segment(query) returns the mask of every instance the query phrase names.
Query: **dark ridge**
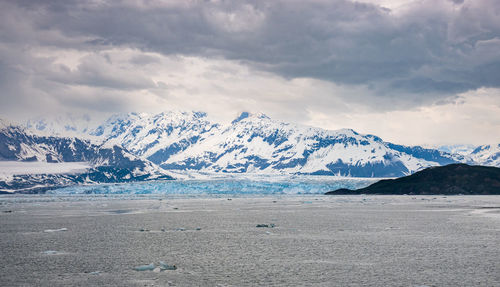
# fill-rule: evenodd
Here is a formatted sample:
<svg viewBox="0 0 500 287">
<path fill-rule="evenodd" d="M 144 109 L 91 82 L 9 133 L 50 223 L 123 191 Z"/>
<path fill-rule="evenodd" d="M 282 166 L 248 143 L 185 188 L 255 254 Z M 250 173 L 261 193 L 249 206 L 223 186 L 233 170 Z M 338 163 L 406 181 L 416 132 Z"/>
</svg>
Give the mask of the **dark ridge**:
<svg viewBox="0 0 500 287">
<path fill-rule="evenodd" d="M 327 192 L 326 195 L 367 194 L 400 195 L 456 195 L 460 194 L 467 195 L 500 195 L 500 168 L 484 166 L 472 166 L 465 164 L 450 164 L 450 165 L 435 167 L 430 167 L 409 176 L 402 177 L 395 179 L 388 179 L 379 181 L 367 187 L 355 190 L 350 190 L 345 188 Z"/>
</svg>

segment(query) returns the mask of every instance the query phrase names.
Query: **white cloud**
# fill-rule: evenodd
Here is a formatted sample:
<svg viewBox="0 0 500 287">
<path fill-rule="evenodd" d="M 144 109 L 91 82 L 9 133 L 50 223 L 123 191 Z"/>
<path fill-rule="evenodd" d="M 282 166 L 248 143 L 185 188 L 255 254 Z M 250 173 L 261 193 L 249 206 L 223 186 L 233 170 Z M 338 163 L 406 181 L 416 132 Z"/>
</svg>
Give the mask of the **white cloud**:
<svg viewBox="0 0 500 287">
<path fill-rule="evenodd" d="M 310 118 L 308 124 L 329 129 L 335 129 L 343 127 L 351 127 L 362 133 L 370 133 L 382 137 L 384 140 L 411 145 L 424 145 L 435 146 L 443 144 L 477 144 L 496 143 L 500 142 L 500 89 L 479 89 L 479 90 L 463 93 L 447 102 L 436 103 L 432 105 L 405 110 L 382 112 L 372 112 L 362 113 L 350 112 L 335 114 L 328 114 L 324 112 L 310 111 Z"/>
</svg>

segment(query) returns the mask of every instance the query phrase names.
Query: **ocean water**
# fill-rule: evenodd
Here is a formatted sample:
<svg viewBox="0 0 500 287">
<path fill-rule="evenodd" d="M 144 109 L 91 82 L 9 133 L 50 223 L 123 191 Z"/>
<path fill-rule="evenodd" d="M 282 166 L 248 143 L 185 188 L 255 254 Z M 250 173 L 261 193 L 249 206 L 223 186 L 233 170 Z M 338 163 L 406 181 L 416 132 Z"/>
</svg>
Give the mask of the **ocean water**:
<svg viewBox="0 0 500 287">
<path fill-rule="evenodd" d="M 2 261 L 0 268 L 0 286 L 291 286 L 410 286 L 500 286 L 500 196 L 385 196 L 261 195 L 226 196 L 100 195 L 0 195 L 0 254 Z M 152 271 L 138 266 L 150 265 L 159 266 L 162 262 L 176 266 L 176 270 Z M 257 228 L 258 224 L 274 224 L 272 228 Z"/>
<path fill-rule="evenodd" d="M 178 195 L 205 195 L 228 194 L 236 195 L 240 194 L 253 195 L 292 194 L 294 195 L 307 194 L 322 194 L 328 191 L 343 188 L 355 189 L 367 186 L 379 180 L 371 178 L 346 178 L 303 176 L 297 176 L 293 177 L 270 177 L 248 178 L 220 178 L 209 180 L 185 180 L 163 181 L 140 183 L 116 184 L 89 185 L 68 187 L 49 191 L 48 194 L 155 194 Z"/>
</svg>

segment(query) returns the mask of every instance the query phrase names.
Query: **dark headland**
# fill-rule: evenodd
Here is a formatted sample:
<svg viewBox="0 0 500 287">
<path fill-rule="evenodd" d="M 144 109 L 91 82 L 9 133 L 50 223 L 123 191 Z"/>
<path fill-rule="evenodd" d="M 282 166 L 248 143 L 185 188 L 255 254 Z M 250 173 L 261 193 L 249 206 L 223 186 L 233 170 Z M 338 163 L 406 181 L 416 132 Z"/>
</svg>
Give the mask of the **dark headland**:
<svg viewBox="0 0 500 287">
<path fill-rule="evenodd" d="M 459 194 L 468 195 L 500 195 L 500 168 L 483 166 L 471 166 L 464 164 L 452 164 L 444 166 L 434 167 L 427 168 L 411 175 L 394 179 L 388 179 L 379 181 L 367 187 L 355 190 L 341 189 L 330 191 L 324 194 L 331 195 L 366 194 L 401 195 L 405 194 L 412 195 L 432 195 L 436 194 L 443 195 L 455 195 Z"/>
</svg>

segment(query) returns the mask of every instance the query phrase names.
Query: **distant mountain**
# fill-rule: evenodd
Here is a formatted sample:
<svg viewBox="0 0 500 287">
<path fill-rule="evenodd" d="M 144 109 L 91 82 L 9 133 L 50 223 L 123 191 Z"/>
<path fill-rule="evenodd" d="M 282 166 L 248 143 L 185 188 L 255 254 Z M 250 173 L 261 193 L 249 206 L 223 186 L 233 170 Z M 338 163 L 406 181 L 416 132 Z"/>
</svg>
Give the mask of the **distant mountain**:
<svg viewBox="0 0 500 287">
<path fill-rule="evenodd" d="M 478 146 L 468 145 L 460 145 L 442 146 L 438 148 L 441 151 L 447 152 L 454 155 L 460 162 L 479 165 L 492 166 L 500 167 L 500 144 L 493 144 L 491 145 L 482 145 Z M 461 156 L 464 158 L 462 159 L 456 156 Z"/>
<path fill-rule="evenodd" d="M 452 155 L 445 152 L 417 147 L 409 147 L 388 143 L 373 135 L 363 135 L 349 129 L 333 131 L 275 121 L 262 114 L 243 113 L 230 124 L 225 126 L 209 121 L 205 113 L 195 112 L 168 112 L 155 115 L 139 114 L 134 113 L 114 116 L 90 134 L 102 137 L 105 142 L 122 145 L 136 155 L 146 158 L 168 170 L 234 173 L 266 173 L 271 174 L 282 173 L 324 175 L 338 175 L 358 177 L 394 177 L 409 174 L 426 167 L 457 162 Z"/>
<path fill-rule="evenodd" d="M 12 124 L 4 120 L 0 120 L 0 161 L 35 162 L 59 163 L 64 162 L 87 162 L 91 168 L 83 172 L 68 174 L 44 174 L 43 172 L 35 174 L 24 174 L 8 175 L 4 172 L 0 180 L 0 190 L 7 191 L 25 191 L 42 190 L 56 186 L 89 183 L 109 183 L 164 179 L 172 179 L 165 171 L 148 161 L 131 154 L 119 146 L 113 145 L 94 144 L 89 141 L 76 138 L 48 136 L 44 136 L 31 132 L 20 126 Z"/>
<path fill-rule="evenodd" d="M 437 147 L 438 150 L 452 154 L 456 154 L 464 156 L 467 156 L 478 146 L 470 145 L 454 144 L 456 145 L 444 145 Z"/>
<path fill-rule="evenodd" d="M 398 177 L 412 174 L 427 167 L 461 163 L 500 166 L 500 145 L 470 146 L 450 146 L 432 149 L 415 146 L 407 146 L 386 142 L 377 136 L 360 134 L 351 129 L 327 130 L 272 120 L 264 114 L 242 113 L 230 123 L 224 125 L 212 122 L 204 112 L 175 112 L 171 111 L 153 115 L 134 113 L 115 115 L 99 125 L 91 125 L 91 118 L 57 116 L 51 120 L 42 118 L 29 121 L 24 125 L 30 129 L 2 122 L 0 126 L 0 160 L 51 162 L 87 162 L 92 167 L 85 173 L 75 174 L 29 175 L 16 175 L 0 182 L 0 188 L 26 188 L 35 184 L 43 186 L 59 183 L 121 182 L 170 177 L 164 173 L 166 169 L 179 174 L 194 172 L 209 173 L 291 174 L 324 175 L 362 177 Z M 60 135 L 78 135 L 70 137 Z"/>
<path fill-rule="evenodd" d="M 95 127 L 91 120 L 90 116 L 86 115 L 80 116 L 76 116 L 68 114 L 66 115 L 57 115 L 50 117 L 38 117 L 27 120 L 24 124 L 23 127 L 36 132 L 39 134 L 54 136 L 77 136 L 79 137 L 88 135 Z"/>
<path fill-rule="evenodd" d="M 148 159 L 158 164 L 160 164 L 167 160 L 170 156 L 184 151 L 189 147 L 196 144 L 201 140 L 211 136 L 220 129 L 220 125 L 209 122 L 206 114 L 201 112 L 175 112 L 171 111 L 154 115 L 131 113 L 124 115 L 114 115 L 96 129 L 90 132 L 91 135 L 100 137 L 108 144 L 120 145 L 137 155 Z"/>
<path fill-rule="evenodd" d="M 500 144 L 495 145 L 483 145 L 476 148 L 468 155 L 474 163 L 483 165 L 500 167 Z"/>
<path fill-rule="evenodd" d="M 460 194 L 469 195 L 482 195 L 491 194 L 500 195 L 500 168 L 495 167 L 477 166 L 471 166 L 464 164 L 453 164 L 445 166 L 427 168 L 412 175 L 394 179 L 381 180 L 367 187 L 356 190 L 341 189 L 334 191 L 327 192 L 326 195 L 365 194 L 394 194 L 429 195 L 433 194 L 452 195 Z"/>
<path fill-rule="evenodd" d="M 134 113 L 115 115 L 94 129 L 88 129 L 84 120 L 83 127 L 76 126 L 73 130 L 87 131 L 83 137 L 91 136 L 108 145 L 121 146 L 136 156 L 152 162 L 167 170 L 171 170 L 177 173 L 195 172 L 218 173 L 300 174 L 325 175 L 337 175 L 359 177 L 397 177 L 411 174 L 426 167 L 458 163 L 493 165 L 500 166 L 497 146 L 485 146 L 473 153 L 476 147 L 466 146 L 451 146 L 433 149 L 416 146 L 407 146 L 386 142 L 376 136 L 360 134 L 350 129 L 343 129 L 334 131 L 292 124 L 273 120 L 263 114 L 242 113 L 230 123 L 225 125 L 213 122 L 202 112 L 175 112 L 171 111 L 153 115 Z M 45 123 L 54 130 L 64 130 L 60 123 L 52 125 Z"/>
</svg>

